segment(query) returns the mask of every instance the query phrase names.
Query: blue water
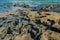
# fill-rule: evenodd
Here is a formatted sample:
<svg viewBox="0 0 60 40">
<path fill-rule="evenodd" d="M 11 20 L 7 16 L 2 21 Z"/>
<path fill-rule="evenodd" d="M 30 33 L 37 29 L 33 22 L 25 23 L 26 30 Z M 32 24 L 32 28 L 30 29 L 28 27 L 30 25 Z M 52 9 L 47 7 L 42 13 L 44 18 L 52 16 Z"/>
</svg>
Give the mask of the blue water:
<svg viewBox="0 0 60 40">
<path fill-rule="evenodd" d="M 24 4 L 35 5 L 46 4 L 59 4 L 60 2 L 60 0 L 0 0 L 0 5 L 3 4 L 9 4 L 7 3 L 12 4 L 16 4 L 17 3 L 21 4 L 26 3 Z"/>
<path fill-rule="evenodd" d="M 45 5 L 56 4 L 60 4 L 60 0 L 0 0 L 0 8 L 0 12 L 10 11 L 8 10 L 12 8 L 11 7 L 3 6 L 1 6 L 1 5 L 8 4 L 26 4 L 32 6 Z"/>
</svg>

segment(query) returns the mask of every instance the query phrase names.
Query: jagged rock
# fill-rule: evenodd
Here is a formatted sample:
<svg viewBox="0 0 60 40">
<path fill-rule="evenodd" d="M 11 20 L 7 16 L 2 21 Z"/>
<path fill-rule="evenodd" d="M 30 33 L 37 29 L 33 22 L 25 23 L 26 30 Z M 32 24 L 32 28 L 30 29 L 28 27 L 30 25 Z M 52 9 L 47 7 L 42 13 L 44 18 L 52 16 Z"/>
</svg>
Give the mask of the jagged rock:
<svg viewBox="0 0 60 40">
<path fill-rule="evenodd" d="M 0 22 L 1 26 L 0 24 L 0 39 L 3 40 L 60 40 L 60 14 L 55 12 L 44 12 L 30 11 L 23 11 L 22 13 L 20 12 L 16 12 L 19 14 L 15 15 L 14 13 L 17 13 L 15 12 L 14 11 L 12 15 L 12 13 L 10 14 L 8 15 L 10 16 L 6 17 L 6 21 L 5 19 L 1 21 Z"/>
<path fill-rule="evenodd" d="M 45 32 L 41 35 L 41 40 L 60 40 L 60 33 L 54 32 L 49 30 Z"/>
</svg>

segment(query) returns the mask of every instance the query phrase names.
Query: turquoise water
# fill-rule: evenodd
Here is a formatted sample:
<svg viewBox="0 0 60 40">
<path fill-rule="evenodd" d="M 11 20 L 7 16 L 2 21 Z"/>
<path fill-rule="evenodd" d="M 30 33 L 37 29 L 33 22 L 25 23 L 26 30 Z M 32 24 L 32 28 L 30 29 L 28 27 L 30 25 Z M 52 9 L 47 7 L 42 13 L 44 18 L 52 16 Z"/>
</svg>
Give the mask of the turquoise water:
<svg viewBox="0 0 60 40">
<path fill-rule="evenodd" d="M 0 12 L 3 12 L 8 11 L 14 7 L 9 6 L 11 7 L 4 6 L 5 3 L 6 4 L 26 4 L 32 6 L 36 6 L 40 5 L 40 6 L 44 5 L 47 6 L 45 5 L 56 4 L 60 4 L 60 0 L 0 0 Z M 1 6 L 2 4 L 3 6 Z"/>
<path fill-rule="evenodd" d="M 46 4 L 59 4 L 60 2 L 60 0 L 0 0 L 0 5 L 3 4 L 10 4 L 8 3 L 13 4 L 19 3 L 20 4 L 26 3 L 24 4 L 35 5 Z"/>
</svg>

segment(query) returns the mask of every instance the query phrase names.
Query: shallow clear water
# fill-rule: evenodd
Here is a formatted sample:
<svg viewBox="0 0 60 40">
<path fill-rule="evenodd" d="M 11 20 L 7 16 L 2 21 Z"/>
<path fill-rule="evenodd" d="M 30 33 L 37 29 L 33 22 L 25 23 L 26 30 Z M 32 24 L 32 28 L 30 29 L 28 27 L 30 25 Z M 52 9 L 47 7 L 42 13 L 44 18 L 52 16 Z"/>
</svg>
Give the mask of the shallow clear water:
<svg viewBox="0 0 60 40">
<path fill-rule="evenodd" d="M 26 3 L 24 4 L 34 5 L 45 4 L 54 4 L 58 3 L 56 4 L 60 3 L 60 0 L 0 0 L 0 4 L 6 4 L 4 3 L 9 4 L 7 3 L 13 4 L 17 3 L 21 4 Z"/>
<path fill-rule="evenodd" d="M 0 12 L 11 11 L 9 10 L 13 8 L 13 9 L 15 8 L 11 6 L 7 6 L 9 7 L 3 5 L 4 4 L 26 4 L 32 6 L 36 6 L 40 5 L 41 6 L 45 5 L 46 7 L 46 5 L 55 4 L 60 4 L 60 0 L 0 0 Z M 1 6 L 2 4 L 3 6 Z"/>
</svg>

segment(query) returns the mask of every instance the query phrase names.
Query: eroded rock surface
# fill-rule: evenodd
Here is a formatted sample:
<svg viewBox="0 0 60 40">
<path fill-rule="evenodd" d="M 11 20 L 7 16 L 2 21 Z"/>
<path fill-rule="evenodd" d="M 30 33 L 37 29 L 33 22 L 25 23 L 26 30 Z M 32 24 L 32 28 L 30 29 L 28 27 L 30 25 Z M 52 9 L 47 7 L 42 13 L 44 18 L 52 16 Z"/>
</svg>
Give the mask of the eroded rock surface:
<svg viewBox="0 0 60 40">
<path fill-rule="evenodd" d="M 22 13 L 20 12 L 14 12 L 5 16 L 6 17 L 2 16 L 4 17 L 0 17 L 0 40 L 60 40 L 60 13 L 54 12 L 45 12 L 31 11 L 23 11 Z"/>
</svg>

